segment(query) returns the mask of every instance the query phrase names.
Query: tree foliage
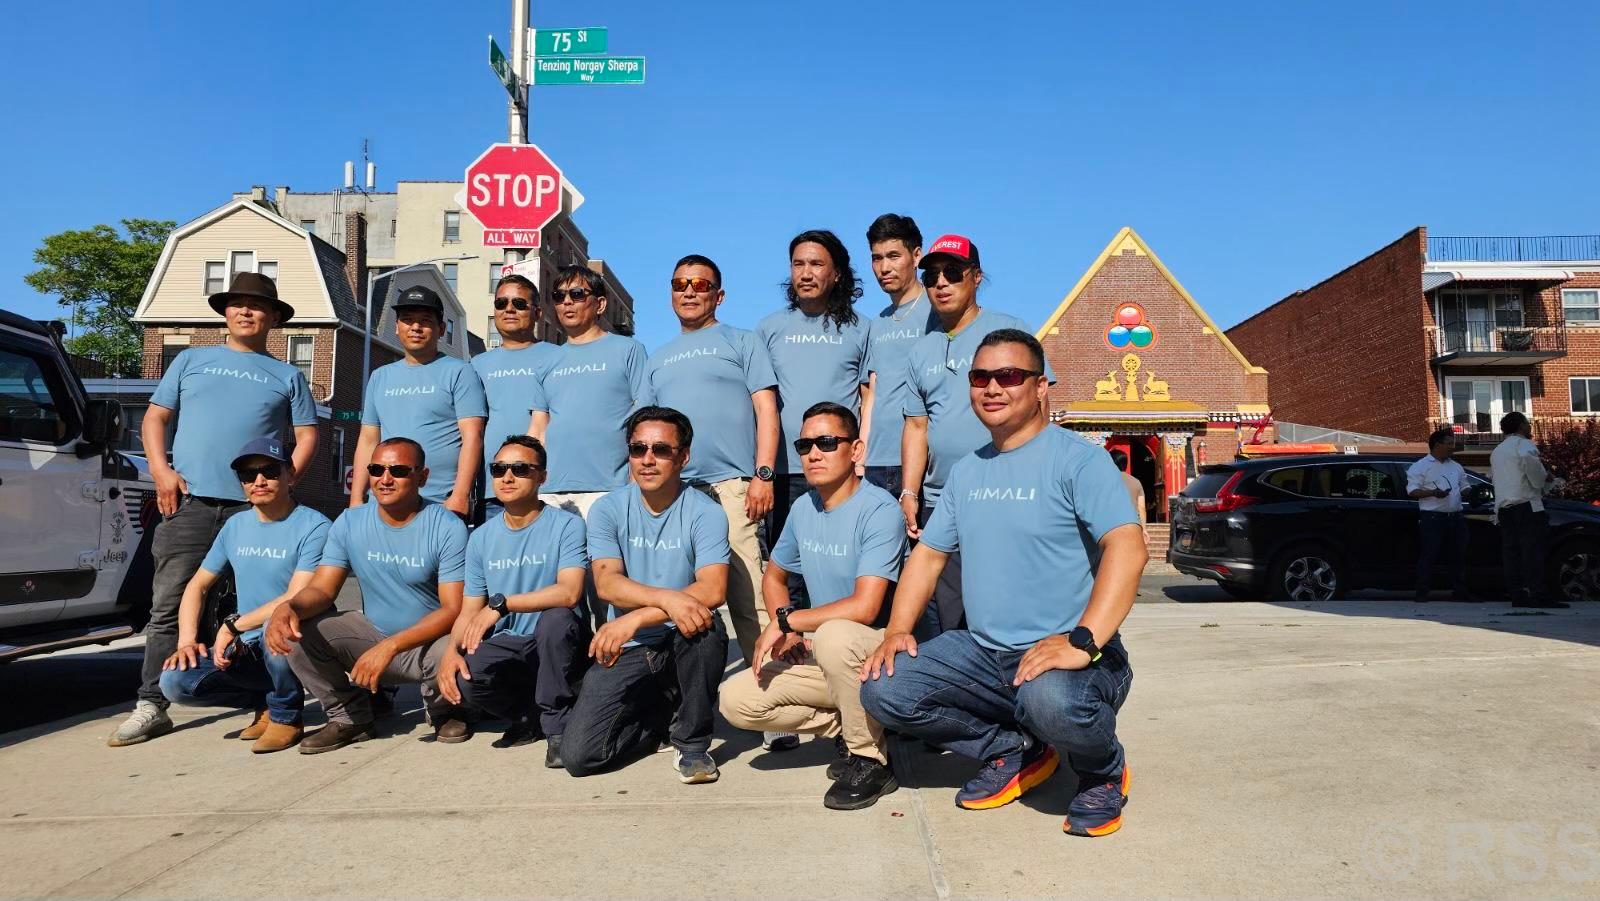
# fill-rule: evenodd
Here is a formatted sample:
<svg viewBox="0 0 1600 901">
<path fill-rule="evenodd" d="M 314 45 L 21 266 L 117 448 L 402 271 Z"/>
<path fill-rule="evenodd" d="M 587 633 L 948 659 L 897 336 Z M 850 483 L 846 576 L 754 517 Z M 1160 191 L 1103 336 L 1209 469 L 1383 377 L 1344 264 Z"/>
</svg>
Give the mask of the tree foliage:
<svg viewBox="0 0 1600 901">
<path fill-rule="evenodd" d="M 1561 490 L 1552 494 L 1566 499 L 1590 502 L 1600 499 L 1600 419 L 1589 419 L 1579 424 L 1572 424 L 1562 431 L 1540 436 L 1540 455 L 1546 466 L 1566 481 Z"/>
<path fill-rule="evenodd" d="M 45 237 L 32 258 L 41 267 L 23 277 L 27 284 L 43 294 L 55 294 L 76 326 L 67 346 L 71 352 L 99 360 L 117 375 L 138 375 L 142 350 L 142 330 L 132 319 L 167 237 L 176 225 L 174 221 L 132 218 L 121 220 L 125 235 L 113 226 L 101 224 L 82 230 L 70 230 Z"/>
</svg>

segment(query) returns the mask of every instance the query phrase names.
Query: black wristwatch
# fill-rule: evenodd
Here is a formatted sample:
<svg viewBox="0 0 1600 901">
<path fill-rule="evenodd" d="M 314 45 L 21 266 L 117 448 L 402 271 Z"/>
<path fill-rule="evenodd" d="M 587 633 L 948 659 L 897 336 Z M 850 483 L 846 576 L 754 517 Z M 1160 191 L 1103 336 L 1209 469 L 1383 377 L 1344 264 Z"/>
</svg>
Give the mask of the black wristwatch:
<svg viewBox="0 0 1600 901">
<path fill-rule="evenodd" d="M 774 471 L 771 466 L 760 466 L 756 468 L 754 475 L 756 479 L 765 482 L 772 482 L 775 476 Z"/>
<path fill-rule="evenodd" d="M 778 608 L 776 614 L 780 632 L 784 634 L 794 634 L 794 630 L 790 625 L 788 618 L 790 614 L 799 608 L 793 605 Z"/>
<path fill-rule="evenodd" d="M 507 614 L 508 610 L 508 602 L 506 596 L 501 593 L 496 593 L 489 596 L 487 603 L 488 608 L 503 616 Z"/>
<path fill-rule="evenodd" d="M 242 636 L 242 631 L 237 626 L 237 622 L 240 618 L 240 614 L 234 613 L 224 618 L 222 623 L 236 638 Z"/>
<path fill-rule="evenodd" d="M 1101 651 L 1095 642 L 1092 631 L 1086 627 L 1077 626 L 1067 636 L 1068 641 L 1071 646 L 1084 652 L 1089 656 L 1091 663 L 1097 662 L 1101 656 Z"/>
</svg>

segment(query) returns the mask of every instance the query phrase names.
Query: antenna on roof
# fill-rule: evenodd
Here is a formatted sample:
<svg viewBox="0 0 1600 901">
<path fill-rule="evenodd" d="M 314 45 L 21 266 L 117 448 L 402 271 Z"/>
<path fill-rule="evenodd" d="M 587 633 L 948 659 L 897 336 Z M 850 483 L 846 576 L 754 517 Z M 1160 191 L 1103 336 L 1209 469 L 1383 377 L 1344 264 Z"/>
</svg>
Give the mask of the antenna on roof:
<svg viewBox="0 0 1600 901">
<path fill-rule="evenodd" d="M 348 190 L 354 188 L 354 166 L 353 161 L 345 161 L 344 166 L 344 172 L 343 185 L 344 189 Z"/>
</svg>

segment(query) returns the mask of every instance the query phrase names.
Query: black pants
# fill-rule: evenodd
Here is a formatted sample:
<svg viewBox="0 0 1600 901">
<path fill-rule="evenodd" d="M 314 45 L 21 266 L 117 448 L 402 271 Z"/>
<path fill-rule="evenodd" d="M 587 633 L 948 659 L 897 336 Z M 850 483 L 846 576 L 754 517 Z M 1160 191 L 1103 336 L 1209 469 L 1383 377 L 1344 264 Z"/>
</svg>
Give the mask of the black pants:
<svg viewBox="0 0 1600 901">
<path fill-rule="evenodd" d="M 936 584 L 932 601 L 916 631 L 919 641 L 949 631 L 965 629 L 966 625 L 962 592 L 962 568 L 960 551 L 950 553 Z M 918 527 L 925 527 L 932 515 L 934 506 L 922 506 L 918 516 Z"/>
<path fill-rule="evenodd" d="M 1518 503 L 1501 508 L 1498 513 L 1503 563 L 1506 587 L 1514 600 L 1544 600 L 1544 578 L 1545 556 L 1548 539 L 1548 514 L 1543 511 L 1534 512 L 1530 503 Z"/>
<path fill-rule="evenodd" d="M 771 551 L 779 539 L 791 508 L 810 489 L 804 475 L 792 475 L 780 474 L 775 477 L 773 507 L 766 520 L 766 549 L 769 560 Z M 809 597 L 805 587 L 803 577 L 798 573 L 790 573 L 787 582 L 792 604 L 799 607 L 809 607 Z"/>
<path fill-rule="evenodd" d="M 689 639 L 674 630 L 659 645 L 626 647 L 612 667 L 591 666 L 566 727 L 561 749 L 564 766 L 573 777 L 600 773 L 655 750 L 663 736 L 670 734 L 672 745 L 680 751 L 707 751 L 710 746 L 719 685 L 726 660 L 728 639 L 720 616 L 712 616 L 712 628 Z"/>
<path fill-rule="evenodd" d="M 164 663 L 177 648 L 179 609 L 183 593 L 228 518 L 249 507 L 246 502 L 184 495 L 176 512 L 156 525 L 152 546 L 154 564 L 151 616 L 144 630 L 145 646 L 138 699 L 152 701 L 165 709 L 170 703 L 159 687 Z M 211 636 L 201 635 L 200 640 L 208 642 Z"/>
<path fill-rule="evenodd" d="M 866 466 L 865 471 L 865 479 L 870 483 L 888 492 L 898 503 L 902 487 L 902 467 L 898 465 L 891 466 Z"/>
<path fill-rule="evenodd" d="M 589 634 L 585 621 L 574 609 L 559 607 L 542 611 L 531 636 L 501 632 L 483 641 L 474 652 L 466 655 L 471 680 L 456 678 L 463 704 L 494 717 L 511 721 L 531 719 L 536 710 L 540 729 L 547 736 L 564 734 L 588 662 L 587 645 Z"/>
<path fill-rule="evenodd" d="M 1450 560 L 1451 587 L 1458 599 L 1464 596 L 1466 591 L 1465 571 L 1468 536 L 1466 520 L 1462 513 L 1421 511 L 1419 515 L 1419 554 L 1417 568 L 1416 594 L 1419 599 L 1425 599 L 1431 589 L 1433 570 L 1444 551 Z"/>
</svg>

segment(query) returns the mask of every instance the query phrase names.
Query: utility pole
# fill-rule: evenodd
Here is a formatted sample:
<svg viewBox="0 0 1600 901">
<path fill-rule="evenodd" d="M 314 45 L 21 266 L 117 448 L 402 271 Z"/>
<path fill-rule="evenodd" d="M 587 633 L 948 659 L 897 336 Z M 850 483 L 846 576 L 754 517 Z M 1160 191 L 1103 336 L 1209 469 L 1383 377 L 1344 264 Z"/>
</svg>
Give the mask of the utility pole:
<svg viewBox="0 0 1600 901">
<path fill-rule="evenodd" d="M 511 0 L 511 53 L 510 64 L 519 84 L 520 97 L 509 101 L 508 142 L 514 144 L 527 144 L 529 135 L 529 107 L 531 103 L 531 93 L 528 39 L 531 0 Z M 508 263 L 520 262 L 528 257 L 528 248 L 505 248 L 504 261 Z"/>
</svg>

